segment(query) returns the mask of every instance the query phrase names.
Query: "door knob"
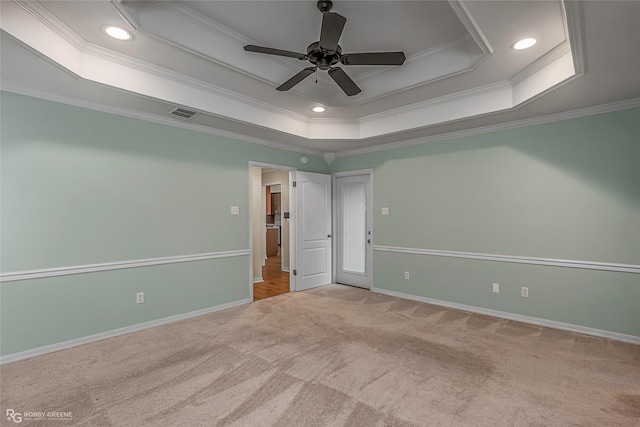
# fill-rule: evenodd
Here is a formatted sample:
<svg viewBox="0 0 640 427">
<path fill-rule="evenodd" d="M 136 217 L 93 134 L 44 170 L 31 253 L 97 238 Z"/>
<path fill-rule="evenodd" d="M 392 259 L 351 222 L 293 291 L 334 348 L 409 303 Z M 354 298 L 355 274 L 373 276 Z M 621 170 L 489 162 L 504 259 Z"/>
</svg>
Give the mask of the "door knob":
<svg viewBox="0 0 640 427">
<path fill-rule="evenodd" d="M 332 234 L 328 234 L 327 236 L 328 238 L 332 238 Z"/>
</svg>

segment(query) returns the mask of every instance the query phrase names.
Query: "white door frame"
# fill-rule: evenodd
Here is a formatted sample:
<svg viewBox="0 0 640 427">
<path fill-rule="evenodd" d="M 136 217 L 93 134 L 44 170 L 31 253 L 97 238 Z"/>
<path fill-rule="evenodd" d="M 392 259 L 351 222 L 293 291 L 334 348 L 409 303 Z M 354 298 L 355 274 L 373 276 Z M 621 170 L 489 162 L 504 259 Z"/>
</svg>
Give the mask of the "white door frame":
<svg viewBox="0 0 640 427">
<path fill-rule="evenodd" d="M 337 178 L 362 175 L 369 175 L 369 187 L 367 197 L 370 202 L 371 209 L 367 209 L 367 220 L 370 225 L 371 237 L 370 235 L 371 243 L 366 246 L 366 263 L 370 266 L 369 279 L 369 289 L 373 288 L 373 240 L 375 235 L 374 231 L 373 212 L 373 168 L 363 169 L 350 171 L 338 172 L 332 174 L 332 186 L 333 190 L 332 201 L 332 216 L 334 217 L 332 234 L 334 235 L 332 251 L 333 255 L 333 282 L 336 282 L 338 265 L 337 258 L 337 246 L 341 238 L 337 234 L 337 210 L 338 204 L 337 197 L 336 184 Z"/>
<path fill-rule="evenodd" d="M 249 185 L 249 213 L 248 217 L 249 227 L 249 249 L 250 253 L 249 260 L 249 280 L 250 300 L 253 301 L 253 266 L 254 250 L 256 250 L 253 245 L 253 225 L 252 216 L 254 207 L 253 204 L 253 190 L 252 167 L 259 167 L 264 169 L 268 169 L 285 171 L 290 173 L 289 188 L 290 186 L 290 196 L 292 192 L 292 179 L 291 172 L 295 172 L 297 169 L 292 167 L 253 161 L 249 161 L 248 167 Z M 289 246 L 290 256 L 289 265 L 294 265 L 294 259 L 291 254 L 294 253 L 295 243 L 292 237 L 292 233 L 290 233 Z M 295 206 L 292 206 L 290 201 L 290 212 L 291 217 L 295 218 Z M 293 285 L 292 276 L 290 273 L 290 291 L 293 291 Z"/>
</svg>

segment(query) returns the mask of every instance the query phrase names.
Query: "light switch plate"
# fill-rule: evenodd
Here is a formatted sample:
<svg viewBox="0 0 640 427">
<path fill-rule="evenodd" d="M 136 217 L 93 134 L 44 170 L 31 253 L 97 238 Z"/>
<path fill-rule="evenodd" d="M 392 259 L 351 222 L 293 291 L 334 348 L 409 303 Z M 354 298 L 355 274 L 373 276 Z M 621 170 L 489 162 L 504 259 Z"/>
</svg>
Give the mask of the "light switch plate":
<svg viewBox="0 0 640 427">
<path fill-rule="evenodd" d="M 239 215 L 239 206 L 231 206 L 231 215 Z"/>
<path fill-rule="evenodd" d="M 389 208 L 387 207 L 383 207 L 381 212 L 383 216 L 384 215 L 389 215 Z"/>
<path fill-rule="evenodd" d="M 499 283 L 493 283 L 492 287 L 493 285 L 492 291 L 495 293 L 499 293 L 499 285 L 500 287 Z"/>
</svg>

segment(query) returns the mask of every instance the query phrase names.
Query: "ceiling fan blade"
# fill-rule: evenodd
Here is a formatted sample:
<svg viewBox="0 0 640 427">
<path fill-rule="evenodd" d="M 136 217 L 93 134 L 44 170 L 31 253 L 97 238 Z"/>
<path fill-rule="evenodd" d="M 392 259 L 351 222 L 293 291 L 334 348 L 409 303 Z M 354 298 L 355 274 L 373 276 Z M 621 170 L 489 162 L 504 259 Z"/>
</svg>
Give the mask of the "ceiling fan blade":
<svg viewBox="0 0 640 427">
<path fill-rule="evenodd" d="M 361 90 L 351 78 L 347 75 L 345 71 L 340 68 L 331 68 L 328 72 L 329 75 L 348 96 L 352 96 L 357 94 L 361 92 Z"/>
<path fill-rule="evenodd" d="M 363 53 L 343 54 L 341 60 L 342 64 L 347 65 L 402 65 L 405 61 L 406 58 L 404 52 L 374 52 L 370 53 Z"/>
<path fill-rule="evenodd" d="M 309 67 L 304 69 L 295 75 L 280 86 L 275 89 L 281 91 L 288 91 L 307 77 L 312 74 L 316 71 L 316 67 Z"/>
<path fill-rule="evenodd" d="M 342 32 L 346 22 L 346 18 L 334 12 L 325 12 L 323 15 L 319 45 L 321 49 L 332 52 L 336 51 Z"/>
<path fill-rule="evenodd" d="M 304 60 L 308 59 L 308 55 L 284 50 L 271 48 L 252 45 L 244 45 L 244 50 L 248 52 L 253 52 L 266 54 L 273 55 L 282 56 L 300 59 L 300 60 Z"/>
</svg>

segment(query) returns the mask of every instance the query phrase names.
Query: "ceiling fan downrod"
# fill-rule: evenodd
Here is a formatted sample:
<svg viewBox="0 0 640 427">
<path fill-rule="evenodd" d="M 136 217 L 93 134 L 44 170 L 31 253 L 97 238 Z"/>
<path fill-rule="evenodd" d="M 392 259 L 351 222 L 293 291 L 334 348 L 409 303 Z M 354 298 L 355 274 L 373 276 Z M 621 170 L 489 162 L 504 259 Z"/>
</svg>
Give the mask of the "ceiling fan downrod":
<svg viewBox="0 0 640 427">
<path fill-rule="evenodd" d="M 329 0 L 325 1 L 321 0 L 317 2 L 317 8 L 323 13 L 328 12 L 332 9 L 333 5 L 333 2 Z"/>
</svg>

